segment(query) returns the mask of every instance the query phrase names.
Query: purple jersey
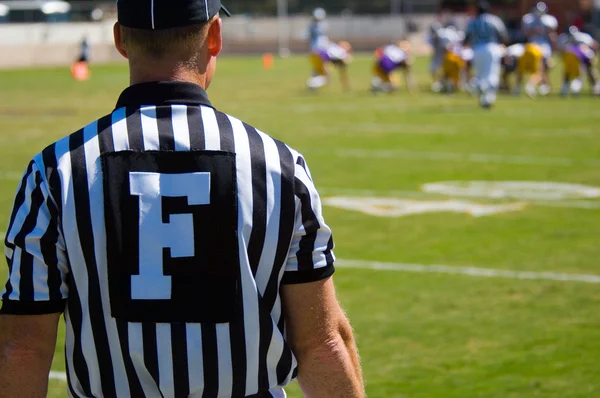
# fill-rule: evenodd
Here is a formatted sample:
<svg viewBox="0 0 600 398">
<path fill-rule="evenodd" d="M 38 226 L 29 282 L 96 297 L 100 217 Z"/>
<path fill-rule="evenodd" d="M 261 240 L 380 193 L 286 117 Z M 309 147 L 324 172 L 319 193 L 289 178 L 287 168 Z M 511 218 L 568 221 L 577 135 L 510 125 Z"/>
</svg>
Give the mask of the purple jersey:
<svg viewBox="0 0 600 398">
<path fill-rule="evenodd" d="M 330 43 L 326 48 L 319 49 L 314 52 L 317 56 L 319 56 L 324 63 L 333 62 L 333 63 L 344 62 L 348 59 L 349 53 L 343 48 L 339 45 L 334 43 Z"/>
<path fill-rule="evenodd" d="M 408 58 L 407 52 L 398 47 L 393 45 L 389 45 L 383 49 L 383 53 L 379 61 L 379 66 L 384 72 L 389 73 L 398 68 L 405 65 Z"/>
<path fill-rule="evenodd" d="M 592 62 L 594 57 L 594 53 L 590 50 L 587 48 L 580 45 L 572 45 L 567 48 L 567 52 L 569 52 L 576 55 L 582 63 L 589 66 Z"/>
<path fill-rule="evenodd" d="M 331 59 L 329 55 L 327 50 L 323 49 L 315 51 L 315 53 L 325 62 L 331 62 Z"/>
</svg>

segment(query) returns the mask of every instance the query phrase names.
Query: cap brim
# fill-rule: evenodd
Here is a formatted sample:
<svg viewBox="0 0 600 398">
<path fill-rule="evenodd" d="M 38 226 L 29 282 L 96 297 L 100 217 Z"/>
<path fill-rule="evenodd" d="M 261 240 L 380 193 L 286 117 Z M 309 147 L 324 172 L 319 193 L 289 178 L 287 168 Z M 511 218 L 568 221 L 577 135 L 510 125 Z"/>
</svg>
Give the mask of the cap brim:
<svg viewBox="0 0 600 398">
<path fill-rule="evenodd" d="M 221 5 L 221 10 L 220 8 L 221 13 L 228 17 L 232 16 L 231 15 L 231 12 L 223 5 Z"/>
</svg>

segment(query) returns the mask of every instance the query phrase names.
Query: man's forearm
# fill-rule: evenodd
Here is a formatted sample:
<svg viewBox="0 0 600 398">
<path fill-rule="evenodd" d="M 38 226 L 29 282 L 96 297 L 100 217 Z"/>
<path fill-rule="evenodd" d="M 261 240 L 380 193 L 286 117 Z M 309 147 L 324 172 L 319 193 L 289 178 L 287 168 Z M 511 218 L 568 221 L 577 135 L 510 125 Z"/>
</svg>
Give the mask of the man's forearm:
<svg viewBox="0 0 600 398">
<path fill-rule="evenodd" d="M 363 378 L 357 349 L 351 334 L 347 337 L 340 334 L 323 345 L 308 352 L 299 362 L 299 373 L 298 380 L 305 397 L 310 398 L 361 398 L 365 396 Z"/>
<path fill-rule="evenodd" d="M 30 350 L 18 347 L 13 347 L 8 344 L 0 346 L 0 396 L 12 397 L 45 398 L 48 390 L 48 379 L 49 369 L 51 365 L 52 357 L 48 358 L 47 353 L 41 353 L 36 350 Z"/>
</svg>

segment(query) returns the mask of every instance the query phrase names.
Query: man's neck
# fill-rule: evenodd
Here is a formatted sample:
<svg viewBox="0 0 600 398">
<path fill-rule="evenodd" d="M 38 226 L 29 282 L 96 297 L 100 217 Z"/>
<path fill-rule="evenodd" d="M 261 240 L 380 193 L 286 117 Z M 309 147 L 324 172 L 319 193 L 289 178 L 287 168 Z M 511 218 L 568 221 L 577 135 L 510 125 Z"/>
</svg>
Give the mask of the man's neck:
<svg viewBox="0 0 600 398">
<path fill-rule="evenodd" d="M 152 69 L 148 68 L 144 68 L 139 70 L 135 68 L 130 68 L 130 85 L 161 81 L 165 81 L 186 82 L 196 84 L 206 90 L 208 87 L 206 74 L 202 74 L 179 65 L 173 68 L 162 68 L 156 65 L 157 67 Z"/>
</svg>

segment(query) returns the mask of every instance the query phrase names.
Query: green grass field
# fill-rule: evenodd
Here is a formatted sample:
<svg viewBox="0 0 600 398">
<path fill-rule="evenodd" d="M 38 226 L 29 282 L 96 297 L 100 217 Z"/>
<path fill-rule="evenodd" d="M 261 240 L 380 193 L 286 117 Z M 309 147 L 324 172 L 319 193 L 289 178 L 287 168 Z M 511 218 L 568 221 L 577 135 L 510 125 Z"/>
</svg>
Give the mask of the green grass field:
<svg viewBox="0 0 600 398">
<path fill-rule="evenodd" d="M 532 181 L 600 185 L 600 99 L 585 96 L 577 99 L 545 98 L 534 101 L 525 98 L 503 97 L 491 112 L 479 109 L 475 99 L 465 94 L 450 96 L 427 93 L 426 60 L 419 62 L 420 95 L 410 96 L 402 91 L 392 95 L 370 95 L 370 57 L 358 57 L 351 69 L 353 92 L 342 93 L 337 80 L 317 95 L 303 88 L 309 71 L 305 58 L 278 59 L 272 71 L 261 70 L 260 58 L 223 58 L 210 95 L 214 105 L 283 140 L 305 154 L 322 197 L 383 197 L 418 201 L 445 200 L 449 197 L 421 191 L 422 184 L 449 181 Z M 477 397 L 600 397 L 600 284 L 546 280 L 535 274 L 532 280 L 427 272 L 402 272 L 339 267 L 336 277 L 340 298 L 356 329 L 369 397 L 454 398 Z M 450 212 L 430 212 L 399 217 L 375 216 L 325 205 L 325 216 L 335 232 L 338 259 L 388 263 L 486 268 L 502 271 L 521 271 L 600 275 L 600 198 L 528 201 L 521 210 L 480 217 Z M 111 111 L 128 79 L 126 67 L 119 65 L 94 68 L 92 80 L 81 84 L 71 80 L 67 69 L 0 71 L 0 225 L 6 225 L 18 178 L 31 156 L 54 140 Z M 518 199 L 495 197 L 453 197 L 481 205 L 516 203 Z M 64 371 L 62 329 L 53 370 Z M 52 380 L 50 397 L 66 397 L 64 382 Z M 292 397 L 302 396 L 294 385 L 289 392 Z M 374 206 L 384 212 L 391 209 L 388 205 Z"/>
</svg>

